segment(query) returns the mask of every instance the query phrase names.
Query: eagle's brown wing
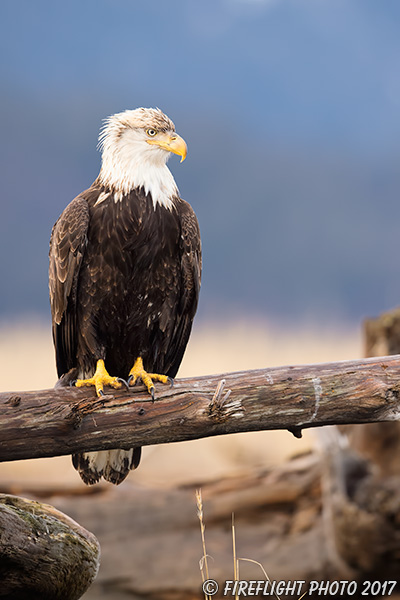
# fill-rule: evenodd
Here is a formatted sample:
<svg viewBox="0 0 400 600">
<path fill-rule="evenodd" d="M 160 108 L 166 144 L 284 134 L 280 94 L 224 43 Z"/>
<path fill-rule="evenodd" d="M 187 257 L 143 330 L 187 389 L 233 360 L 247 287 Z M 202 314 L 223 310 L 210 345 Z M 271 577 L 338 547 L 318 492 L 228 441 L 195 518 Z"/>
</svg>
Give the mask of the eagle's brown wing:
<svg viewBox="0 0 400 600">
<path fill-rule="evenodd" d="M 194 317 L 197 307 L 200 289 L 202 264 L 200 232 L 198 223 L 195 213 L 189 204 L 183 201 L 180 208 L 181 225 L 180 256 L 181 285 L 179 298 L 176 306 L 171 308 L 171 312 L 175 313 L 174 327 L 169 340 L 165 358 L 169 376 L 175 377 L 183 357 L 190 334 Z"/>
<path fill-rule="evenodd" d="M 52 317 L 53 336 L 56 352 L 57 371 L 59 377 L 76 366 L 76 346 L 77 342 L 76 321 L 76 298 L 79 272 L 87 241 L 87 233 L 89 221 L 89 209 L 87 201 L 81 196 L 77 196 L 65 209 L 53 227 L 50 243 L 49 260 L 49 288 Z"/>
</svg>

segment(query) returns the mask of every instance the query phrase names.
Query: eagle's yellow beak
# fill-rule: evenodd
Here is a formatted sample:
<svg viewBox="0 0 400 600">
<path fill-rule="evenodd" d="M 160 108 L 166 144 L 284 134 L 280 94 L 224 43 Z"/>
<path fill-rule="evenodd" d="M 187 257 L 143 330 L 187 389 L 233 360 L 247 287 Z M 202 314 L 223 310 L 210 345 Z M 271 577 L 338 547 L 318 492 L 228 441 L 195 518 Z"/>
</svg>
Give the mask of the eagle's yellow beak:
<svg viewBox="0 0 400 600">
<path fill-rule="evenodd" d="M 170 134 L 164 133 L 159 132 L 154 139 L 148 139 L 147 142 L 149 144 L 158 146 L 163 149 L 178 155 L 181 156 L 181 163 L 185 160 L 187 153 L 187 146 L 185 142 L 182 137 L 175 133 Z"/>
</svg>

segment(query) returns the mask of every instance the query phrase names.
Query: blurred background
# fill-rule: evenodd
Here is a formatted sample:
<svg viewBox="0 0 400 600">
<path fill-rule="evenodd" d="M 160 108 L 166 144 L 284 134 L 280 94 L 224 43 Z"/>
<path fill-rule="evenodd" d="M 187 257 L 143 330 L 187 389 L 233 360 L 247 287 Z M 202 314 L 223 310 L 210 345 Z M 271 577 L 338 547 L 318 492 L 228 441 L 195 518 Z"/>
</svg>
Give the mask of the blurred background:
<svg viewBox="0 0 400 600">
<path fill-rule="evenodd" d="M 362 320 L 397 305 L 400 298 L 400 201 L 400 41 L 399 30 L 400 4 L 394 0 L 203 0 L 68 0 L 3 0 L 0 4 L 1 207 L 0 230 L 0 384 L 3 391 L 53 386 L 56 378 L 51 338 L 47 285 L 48 243 L 53 224 L 70 200 L 94 181 L 101 165 L 96 139 L 104 117 L 119 111 L 140 106 L 158 106 L 170 116 L 189 146 L 188 158 L 182 166 L 174 156 L 169 163 L 182 195 L 195 209 L 200 223 L 204 255 L 204 272 L 198 316 L 180 374 L 184 376 L 286 364 L 357 358 L 363 354 L 360 332 Z M 310 437 L 296 441 L 288 433 L 266 432 L 149 449 L 134 479 L 138 484 L 165 485 L 218 476 L 256 465 L 273 464 L 311 444 Z M 43 477 L 81 485 L 67 458 L 0 465 L 2 481 Z"/>
<path fill-rule="evenodd" d="M 400 298 L 399 224 L 400 148 L 400 40 L 398 33 L 400 6 L 395 0 L 377 3 L 372 0 L 184 0 L 91 0 L 66 2 L 3 0 L 0 5 L 2 174 L 1 273 L 0 315 L 3 321 L 31 314 L 48 320 L 47 279 L 47 250 L 52 225 L 68 202 L 96 178 L 101 163 L 96 141 L 103 117 L 136 106 L 158 106 L 172 118 L 189 147 L 188 159 L 182 166 L 174 156 L 169 163 L 184 198 L 193 204 L 200 221 L 204 250 L 204 278 L 198 320 L 256 315 L 285 325 L 308 321 L 356 324 L 366 315 L 394 306 Z"/>
</svg>

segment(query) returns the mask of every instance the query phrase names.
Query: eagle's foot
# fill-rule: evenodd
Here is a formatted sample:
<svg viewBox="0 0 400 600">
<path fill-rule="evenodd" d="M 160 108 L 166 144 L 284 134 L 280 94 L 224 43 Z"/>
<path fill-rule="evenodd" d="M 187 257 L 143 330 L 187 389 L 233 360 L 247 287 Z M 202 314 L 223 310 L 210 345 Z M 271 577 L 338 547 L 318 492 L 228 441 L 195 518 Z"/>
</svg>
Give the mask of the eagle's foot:
<svg viewBox="0 0 400 600">
<path fill-rule="evenodd" d="M 158 381 L 165 384 L 169 383 L 173 386 L 173 381 L 169 376 L 153 373 L 147 373 L 143 366 L 143 361 L 141 357 L 136 359 L 136 360 L 129 374 L 128 383 L 130 386 L 134 386 L 137 382 L 140 379 L 147 389 L 153 400 L 155 399 L 155 392 L 154 381 Z"/>
<path fill-rule="evenodd" d="M 109 385 L 116 389 L 123 387 L 120 378 L 115 377 L 111 377 L 108 373 L 105 367 L 104 360 L 100 359 L 97 362 L 95 374 L 91 378 L 85 379 L 77 379 L 75 383 L 75 387 L 93 386 L 95 387 L 97 396 L 99 397 L 104 396 L 104 386 Z"/>
</svg>

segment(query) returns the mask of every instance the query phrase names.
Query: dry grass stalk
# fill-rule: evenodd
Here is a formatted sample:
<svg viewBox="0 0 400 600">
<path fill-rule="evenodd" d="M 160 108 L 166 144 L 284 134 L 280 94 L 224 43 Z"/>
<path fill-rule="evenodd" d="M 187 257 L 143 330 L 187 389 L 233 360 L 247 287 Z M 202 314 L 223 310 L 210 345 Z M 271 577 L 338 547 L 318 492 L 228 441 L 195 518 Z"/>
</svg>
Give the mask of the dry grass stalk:
<svg viewBox="0 0 400 600">
<path fill-rule="evenodd" d="M 232 536 L 233 550 L 234 572 L 234 580 L 235 582 L 239 580 L 239 561 L 237 560 L 236 549 L 236 539 L 235 532 L 234 517 L 234 513 L 232 513 Z M 239 599 L 238 598 L 237 590 L 235 593 L 235 600 Z"/>
<path fill-rule="evenodd" d="M 202 579 L 203 585 L 209 578 L 208 562 L 207 560 L 208 556 L 206 551 L 205 538 L 205 526 L 203 516 L 203 507 L 202 500 L 201 489 L 196 490 L 197 516 L 199 518 L 201 534 L 202 541 L 203 555 L 199 563 Z M 211 600 L 211 597 L 204 592 L 205 600 Z"/>
<path fill-rule="evenodd" d="M 196 490 L 197 513 L 200 523 L 203 551 L 203 555 L 199 563 L 203 583 L 209 579 L 209 575 L 207 558 L 210 556 L 206 553 L 205 536 L 205 528 L 203 516 L 203 507 L 201 490 Z M 232 540 L 233 554 L 234 576 L 234 580 L 235 582 L 239 581 L 239 565 L 240 561 L 252 563 L 258 565 L 264 574 L 266 580 L 272 583 L 271 580 L 263 566 L 260 562 L 252 559 L 237 557 L 236 546 L 236 539 L 234 517 L 234 513 L 232 513 Z M 205 600 L 212 600 L 212 597 L 208 595 L 204 591 Z M 237 588 L 235 585 L 235 600 L 238 600 Z M 273 593 L 277 600 L 281 600 L 279 596 L 274 591 Z M 300 600 L 307 594 L 306 590 L 299 599 Z"/>
<path fill-rule="evenodd" d="M 255 560 L 246 558 L 238 558 L 238 561 L 244 561 L 252 563 L 258 565 L 261 569 L 267 581 L 268 580 L 271 584 L 271 581 L 269 577 L 262 564 L 259 562 Z M 275 597 L 279 600 L 280 600 L 280 597 L 274 592 Z"/>
</svg>

